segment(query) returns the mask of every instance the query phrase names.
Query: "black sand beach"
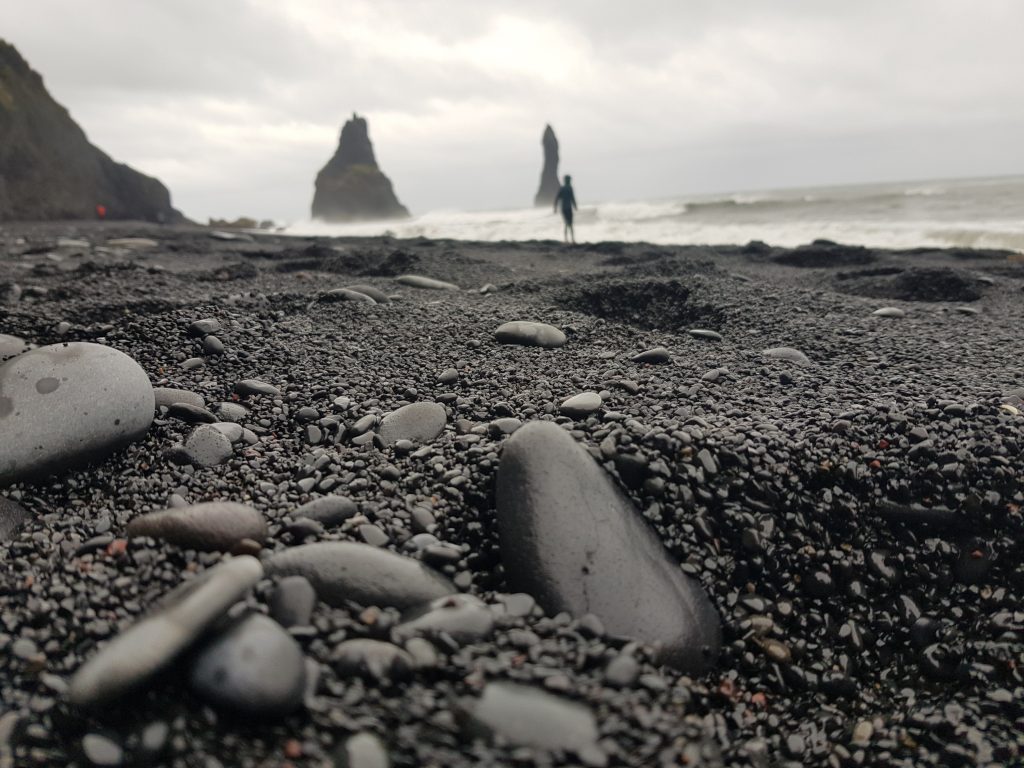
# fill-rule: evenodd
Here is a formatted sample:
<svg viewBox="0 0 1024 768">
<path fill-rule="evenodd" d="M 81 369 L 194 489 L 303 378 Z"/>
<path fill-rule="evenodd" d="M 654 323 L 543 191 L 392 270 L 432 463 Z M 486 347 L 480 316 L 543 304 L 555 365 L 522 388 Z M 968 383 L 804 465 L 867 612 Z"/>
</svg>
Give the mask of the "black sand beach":
<svg viewBox="0 0 1024 768">
<path fill-rule="evenodd" d="M 648 765 L 1013 765 L 1024 759 L 1024 568 L 1021 508 L 1024 503 L 1024 262 L 1009 252 L 873 250 L 822 243 L 790 251 L 766 246 L 680 247 L 611 243 L 566 247 L 554 242 L 480 244 L 460 241 L 294 238 L 264 233 L 217 240 L 202 228 L 79 223 L 6 225 L 0 230 L 0 332 L 42 346 L 86 341 L 116 348 L 137 361 L 154 387 L 188 390 L 203 405 L 160 407 L 145 436 L 90 467 L 63 467 L 35 483 L 17 477 L 0 495 L 24 510 L 0 507 L 0 765 L 331 766 Z M 533 501 L 528 487 L 499 487 L 497 473 L 515 422 L 554 421 L 585 449 L 707 596 L 721 621 L 721 650 L 704 671 L 660 665 L 658 651 L 615 630 L 608 616 L 547 615 L 507 580 L 497 512 Z M 260 575 L 155 676 L 93 707 L 76 705 L 67 688 L 79 668 L 176 587 L 215 567 L 227 554 L 203 550 L 203 528 L 181 544 L 126 529 L 144 513 L 212 501 L 241 502 L 259 511 L 253 533 L 227 533 L 236 562 L 260 559 Z M 230 662 L 256 691 L 271 677 L 304 702 L 290 714 L 238 710 L 227 679 L 199 662 L 212 640 L 249 611 L 284 617 L 282 550 L 331 541 L 361 542 L 425 564 L 432 575 L 389 586 L 381 580 L 339 597 L 313 575 L 317 604 L 289 630 L 303 654 L 281 639 L 266 658 Z M 453 623 L 417 638 L 398 592 L 427 590 L 435 571 L 489 607 L 455 601 Z M 495 329 L 514 320 L 545 322 L 565 332 L 566 344 L 553 349 L 498 343 Z M 415 437 L 381 417 L 411 403 L 439 403 L 445 416 L 441 434 Z M 651 554 L 627 539 L 594 557 L 643 574 Z M 188 439 L 209 421 L 224 424 L 226 454 Z M 332 514 L 295 514 L 303 504 L 328 495 L 348 497 Z M 395 279 L 409 273 L 455 284 L 462 290 L 423 290 Z M 329 290 L 370 285 L 391 299 L 380 304 Z M 568 506 L 604 492 L 600 483 L 576 488 L 564 477 Z M 665 598 L 622 591 L 608 599 L 631 606 Z M 633 356 L 660 346 L 669 362 L 634 363 Z M 509 725 L 525 711 L 537 720 L 526 735 Z M 587 391 L 600 400 L 562 407 L 564 400 Z M 346 598 L 376 590 L 385 596 L 368 605 Z M 191 323 L 212 318 L 213 341 Z M 497 685 L 521 683 L 556 700 Z M 558 562 L 532 564 L 557 576 Z"/>
</svg>

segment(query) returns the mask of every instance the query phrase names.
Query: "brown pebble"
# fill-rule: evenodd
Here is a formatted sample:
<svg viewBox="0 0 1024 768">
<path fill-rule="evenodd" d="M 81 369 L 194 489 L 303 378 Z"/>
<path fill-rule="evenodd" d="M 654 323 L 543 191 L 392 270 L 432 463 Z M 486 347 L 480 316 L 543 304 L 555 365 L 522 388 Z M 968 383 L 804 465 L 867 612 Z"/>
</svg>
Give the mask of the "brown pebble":
<svg viewBox="0 0 1024 768">
<path fill-rule="evenodd" d="M 250 555 L 257 556 L 262 548 L 261 544 L 252 539 L 245 538 L 238 541 L 232 549 L 230 554 L 237 555 Z"/>
</svg>

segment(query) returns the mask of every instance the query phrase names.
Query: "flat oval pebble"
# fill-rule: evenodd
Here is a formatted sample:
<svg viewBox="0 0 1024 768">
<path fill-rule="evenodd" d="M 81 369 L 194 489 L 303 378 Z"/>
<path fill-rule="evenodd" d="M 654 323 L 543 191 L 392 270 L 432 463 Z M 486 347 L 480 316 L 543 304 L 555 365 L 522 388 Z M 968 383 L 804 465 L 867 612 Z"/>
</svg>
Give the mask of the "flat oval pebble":
<svg viewBox="0 0 1024 768">
<path fill-rule="evenodd" d="M 289 548 L 275 553 L 266 563 L 268 574 L 275 576 L 300 575 L 306 577 L 314 587 L 319 598 L 331 606 L 343 606 L 346 600 L 364 605 L 393 606 L 402 609 L 417 606 L 456 591 L 454 586 L 447 578 L 417 561 L 367 544 L 347 542 L 319 542 Z"/>
<path fill-rule="evenodd" d="M 247 379 L 237 382 L 234 386 L 234 392 L 241 396 L 246 397 L 256 395 L 279 396 L 280 392 L 277 388 L 267 383 L 253 379 Z"/>
<path fill-rule="evenodd" d="M 722 335 L 715 331 L 706 329 L 689 329 L 687 332 L 691 337 L 704 340 L 713 341 L 722 341 Z"/>
<path fill-rule="evenodd" d="M 316 520 L 326 527 L 332 527 L 340 524 L 358 513 L 358 507 L 354 501 L 347 497 L 339 495 L 327 495 L 310 501 L 297 508 L 294 513 L 294 517 Z"/>
<path fill-rule="evenodd" d="M 789 347 L 776 347 L 763 350 L 762 354 L 766 357 L 777 360 L 791 362 L 800 365 L 808 365 L 812 362 L 804 353 L 797 349 Z"/>
<path fill-rule="evenodd" d="M 221 323 L 214 318 L 203 318 L 190 323 L 188 327 L 188 333 L 193 336 L 201 337 L 218 332 L 222 329 Z"/>
<path fill-rule="evenodd" d="M 304 655 L 298 643 L 276 622 L 261 614 L 250 614 L 204 645 L 194 658 L 188 677 L 190 686 L 198 696 L 216 706 L 236 713 L 262 717 L 286 716 L 301 706 L 306 686 L 306 667 Z"/>
<path fill-rule="evenodd" d="M 101 459 L 145 435 L 153 419 L 156 401 L 148 376 L 132 358 L 117 350 L 93 343 L 74 342 L 43 347 L 23 353 L 0 366 L 0 487 L 17 481 L 35 478 Z"/>
<path fill-rule="evenodd" d="M 308 625 L 317 601 L 316 592 L 308 580 L 301 576 L 288 576 L 278 581 L 269 601 L 270 614 L 279 623 L 285 627 Z"/>
<path fill-rule="evenodd" d="M 187 457 L 194 465 L 202 467 L 212 467 L 227 461 L 233 454 L 231 442 L 223 432 L 210 424 L 205 424 L 198 427 L 189 435 L 184 444 L 184 451 Z"/>
<path fill-rule="evenodd" d="M 396 278 L 396 282 L 415 288 L 434 290 L 455 291 L 461 291 L 460 287 L 452 283 L 417 275 L 401 275 Z"/>
<path fill-rule="evenodd" d="M 591 392 L 582 393 L 569 398 L 562 402 L 559 407 L 559 412 L 563 415 L 574 418 L 584 417 L 599 410 L 602 406 L 603 401 L 600 395 L 596 392 Z"/>
<path fill-rule="evenodd" d="M 472 735 L 488 738 L 500 737 L 512 745 L 554 750 L 566 750 L 578 753 L 596 748 L 599 735 L 596 720 L 589 707 L 529 686 L 505 682 L 487 683 L 479 699 L 465 699 L 462 703 L 467 715 L 466 727 Z"/>
<path fill-rule="evenodd" d="M 0 364 L 31 349 L 32 345 L 20 337 L 4 334 L 0 334 Z"/>
<path fill-rule="evenodd" d="M 360 732 L 347 738 L 342 746 L 337 749 L 333 756 L 334 768 L 390 768 L 390 760 L 386 749 L 378 737 L 368 732 Z"/>
<path fill-rule="evenodd" d="M 495 338 L 499 343 L 508 344 L 514 344 L 547 348 L 560 348 L 566 343 L 566 336 L 562 331 L 550 325 L 544 323 L 528 321 L 511 321 L 503 324 L 495 331 Z"/>
<path fill-rule="evenodd" d="M 185 404 L 200 408 L 205 407 L 205 402 L 202 396 L 198 394 L 187 390 L 172 388 L 157 387 L 153 389 L 156 407 L 167 407 L 177 404 Z"/>
<path fill-rule="evenodd" d="M 347 290 L 363 294 L 371 298 L 378 304 L 390 303 L 390 298 L 382 291 L 370 285 L 362 284 L 344 286 Z"/>
<path fill-rule="evenodd" d="M 318 302 L 330 302 L 351 301 L 359 303 L 376 304 L 376 300 L 365 293 L 347 288 L 338 288 L 328 291 L 319 297 Z"/>
<path fill-rule="evenodd" d="M 632 362 L 644 364 L 666 364 L 671 362 L 671 356 L 668 350 L 664 347 L 655 347 L 635 355 L 631 358 Z"/>
<path fill-rule="evenodd" d="M 899 318 L 904 317 L 906 313 L 901 309 L 889 306 L 891 307 L 884 307 L 874 310 L 871 314 L 874 316 Z"/>
<path fill-rule="evenodd" d="M 447 414 L 443 406 L 438 403 L 428 402 L 415 402 L 404 406 L 386 415 L 381 421 L 378 432 L 385 445 L 393 445 L 399 440 L 409 440 L 419 444 L 429 442 L 441 434 L 447 421 Z"/>
<path fill-rule="evenodd" d="M 165 597 L 154 611 L 141 619 L 106 644 L 77 670 L 70 682 L 68 698 L 73 705 L 84 707 L 98 706 L 114 700 L 137 688 L 165 667 L 190 645 L 232 605 L 263 577 L 263 568 L 259 560 L 250 556 L 239 556 L 221 563 L 180 586 Z"/>
<path fill-rule="evenodd" d="M 126 534 L 129 538 L 144 536 L 163 540 L 181 547 L 209 551 L 230 551 L 243 539 L 249 539 L 262 544 L 267 538 L 267 526 L 261 513 L 248 505 L 225 501 L 214 501 L 143 514 L 131 521 L 127 527 Z"/>
<path fill-rule="evenodd" d="M 470 595 L 456 594 L 439 598 L 420 608 L 414 610 L 403 617 L 403 621 L 393 631 L 394 638 L 400 642 L 419 636 L 432 637 L 444 635 L 461 644 L 474 642 L 490 635 L 494 626 L 494 613 L 487 605 L 477 598 Z"/>
<path fill-rule="evenodd" d="M 391 643 L 373 639 L 360 638 L 341 642 L 335 649 L 331 657 L 335 667 L 343 674 L 354 675 L 378 681 L 404 678 L 409 676 L 415 667 L 413 659 L 406 651 Z"/>
<path fill-rule="evenodd" d="M 191 403 L 175 402 L 168 407 L 168 416 L 185 422 L 190 424 L 209 423 L 214 423 L 219 419 L 213 413 L 202 406 L 198 406 Z"/>
<path fill-rule="evenodd" d="M 504 444 L 497 476 L 496 501 L 501 553 L 510 587 L 532 594 L 550 614 L 566 611 L 578 618 L 591 612 L 600 618 L 609 634 L 635 638 L 659 647 L 659 660 L 685 671 L 705 670 L 717 655 L 720 645 L 720 618 L 699 584 L 685 575 L 632 504 L 584 448 L 563 429 L 551 422 L 530 422 L 513 434 Z"/>
</svg>

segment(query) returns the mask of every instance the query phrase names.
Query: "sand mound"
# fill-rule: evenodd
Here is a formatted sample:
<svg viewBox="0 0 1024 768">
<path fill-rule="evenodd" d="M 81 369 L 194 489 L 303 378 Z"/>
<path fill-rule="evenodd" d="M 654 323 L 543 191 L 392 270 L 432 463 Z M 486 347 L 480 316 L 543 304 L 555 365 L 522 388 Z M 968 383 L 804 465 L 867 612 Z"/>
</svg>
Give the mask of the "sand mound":
<svg viewBox="0 0 1024 768">
<path fill-rule="evenodd" d="M 563 307 L 599 317 L 625 323 L 647 329 L 661 328 L 665 329 L 698 324 L 704 327 L 715 327 L 721 318 L 721 311 L 709 304 L 694 301 L 694 287 L 683 285 L 678 279 L 637 281 L 613 280 L 599 283 L 592 286 L 566 293 L 559 300 Z"/>
<path fill-rule="evenodd" d="M 981 298 L 983 283 L 967 272 L 945 267 L 930 268 L 890 269 L 869 270 L 837 276 L 836 289 L 842 292 L 866 297 L 929 302 L 947 301 L 954 302 L 971 302 Z"/>
</svg>

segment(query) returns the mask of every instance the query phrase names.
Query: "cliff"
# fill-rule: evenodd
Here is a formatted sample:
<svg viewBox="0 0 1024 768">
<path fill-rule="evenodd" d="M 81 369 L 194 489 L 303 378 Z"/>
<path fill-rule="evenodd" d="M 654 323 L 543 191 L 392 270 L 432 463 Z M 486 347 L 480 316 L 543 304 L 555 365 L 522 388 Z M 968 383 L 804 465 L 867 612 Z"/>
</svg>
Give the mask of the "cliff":
<svg viewBox="0 0 1024 768">
<path fill-rule="evenodd" d="M 67 111 L 49 95 L 40 75 L 34 72 L 13 46 L 0 39 L 0 221 L 79 219 L 97 218 L 96 205 L 105 206 L 107 218 L 175 222 L 183 220 L 182 215 L 172 207 L 168 190 L 161 182 L 114 160 L 92 144 Z"/>
<path fill-rule="evenodd" d="M 536 194 L 534 204 L 539 207 L 548 207 L 552 206 L 560 186 L 558 175 L 559 152 L 557 139 L 550 125 L 547 125 L 542 136 L 542 143 L 544 159 L 539 190 Z"/>
<path fill-rule="evenodd" d="M 312 210 L 312 218 L 332 222 L 403 218 L 409 217 L 409 212 L 397 199 L 390 180 L 379 169 L 369 137 L 367 121 L 355 114 L 343 125 L 338 147 L 334 155 L 317 175 Z"/>
</svg>

